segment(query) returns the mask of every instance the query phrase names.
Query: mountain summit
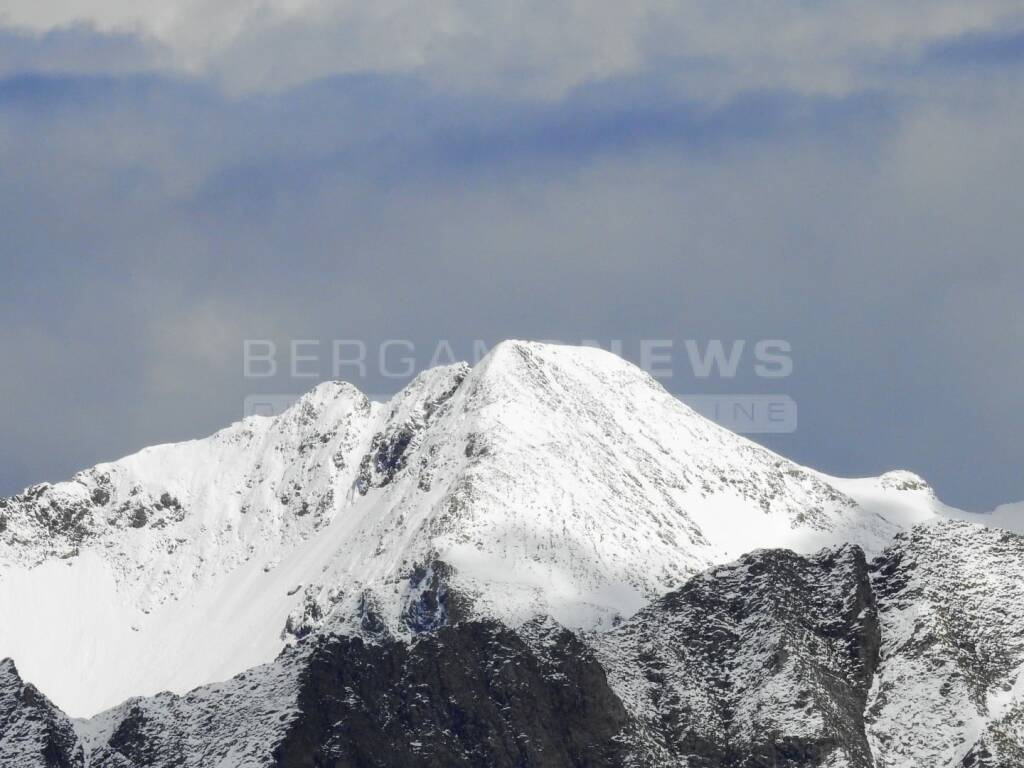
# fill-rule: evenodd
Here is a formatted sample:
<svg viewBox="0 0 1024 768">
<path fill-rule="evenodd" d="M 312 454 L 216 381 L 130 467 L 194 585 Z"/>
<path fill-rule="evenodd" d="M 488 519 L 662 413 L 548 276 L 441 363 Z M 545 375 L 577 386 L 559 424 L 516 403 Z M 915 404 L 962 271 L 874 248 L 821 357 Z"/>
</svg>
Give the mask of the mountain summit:
<svg viewBox="0 0 1024 768">
<path fill-rule="evenodd" d="M 756 548 L 781 547 L 804 553 L 847 541 L 878 554 L 899 531 L 949 513 L 920 478 L 904 471 L 864 480 L 839 480 L 795 464 L 700 417 L 638 368 L 603 350 L 508 341 L 472 368 L 464 364 L 426 370 L 387 403 L 373 403 L 349 383 L 323 383 L 278 417 L 251 417 L 202 440 L 160 446 L 81 472 L 67 482 L 38 485 L 0 503 L 0 615 L 20 617 L 0 624 L 0 657 L 14 657 L 21 672 L 71 715 L 89 715 L 134 695 L 186 690 L 270 661 L 286 646 L 318 630 L 344 631 L 370 638 L 407 638 L 462 620 L 497 620 L 513 628 L 545 615 L 572 629 L 606 631 L 699 572 Z"/>
</svg>

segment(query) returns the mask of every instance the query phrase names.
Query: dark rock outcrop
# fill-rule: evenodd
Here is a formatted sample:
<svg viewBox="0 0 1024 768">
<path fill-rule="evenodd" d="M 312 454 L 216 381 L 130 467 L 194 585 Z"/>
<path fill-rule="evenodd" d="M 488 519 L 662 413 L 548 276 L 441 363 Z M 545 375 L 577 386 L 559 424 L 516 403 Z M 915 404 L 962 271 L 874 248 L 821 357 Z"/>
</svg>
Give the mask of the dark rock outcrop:
<svg viewBox="0 0 1024 768">
<path fill-rule="evenodd" d="M 620 765 L 625 748 L 614 739 L 627 723 L 627 714 L 609 687 L 603 669 L 576 636 L 564 630 L 542 651 L 529 648 L 515 632 L 493 622 L 471 622 L 443 628 L 410 644 L 392 641 L 371 645 L 358 638 L 326 638 L 319 640 L 301 677 L 298 705 L 300 713 L 275 752 L 275 764 L 285 768 L 400 766 L 586 767 Z"/>
<path fill-rule="evenodd" d="M 880 640 L 876 608 L 864 554 L 858 547 L 846 547 L 806 558 L 781 550 L 755 552 L 730 565 L 713 569 L 655 603 L 598 640 L 599 652 L 615 687 L 641 722 L 634 764 L 798 768 L 837 763 L 855 768 L 873 767 L 862 715 L 876 665 Z"/>
</svg>

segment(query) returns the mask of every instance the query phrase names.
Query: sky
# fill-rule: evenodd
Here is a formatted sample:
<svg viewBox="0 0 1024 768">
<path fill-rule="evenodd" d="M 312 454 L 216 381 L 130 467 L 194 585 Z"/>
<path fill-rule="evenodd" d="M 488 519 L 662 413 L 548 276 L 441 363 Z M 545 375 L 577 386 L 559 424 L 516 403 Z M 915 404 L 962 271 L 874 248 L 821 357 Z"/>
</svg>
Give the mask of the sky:
<svg viewBox="0 0 1024 768">
<path fill-rule="evenodd" d="M 247 395 L 298 393 L 333 375 L 332 342 L 359 341 L 368 349 L 367 371 L 340 371 L 367 393 L 383 397 L 400 387 L 403 351 L 418 369 L 511 337 L 598 343 L 641 363 L 645 349 L 671 350 L 661 383 L 678 394 L 786 394 L 799 406 L 795 431 L 754 437 L 794 460 L 837 475 L 860 476 L 906 467 L 926 477 L 946 502 L 976 512 L 1024 498 L 1024 255 L 1024 11 L 1018 2 L 791 2 L 536 2 L 225 0 L 0 0 L 0 496 L 154 444 L 202 436 L 241 417 Z M 697 375 L 686 344 L 745 344 L 734 374 Z M 278 376 L 245 377 L 242 346 L 248 338 L 277 344 Z M 793 369 L 780 378 L 759 376 L 753 349 L 765 339 L 784 342 Z M 291 375 L 290 343 L 316 358 Z"/>
</svg>

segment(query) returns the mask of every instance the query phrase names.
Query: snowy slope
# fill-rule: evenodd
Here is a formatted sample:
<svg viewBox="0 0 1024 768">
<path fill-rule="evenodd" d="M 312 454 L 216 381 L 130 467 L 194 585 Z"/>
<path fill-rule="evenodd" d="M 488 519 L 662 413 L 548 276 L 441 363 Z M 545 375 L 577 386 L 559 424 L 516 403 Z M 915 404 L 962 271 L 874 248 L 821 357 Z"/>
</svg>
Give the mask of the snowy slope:
<svg viewBox="0 0 1024 768">
<path fill-rule="evenodd" d="M 976 517 L 966 518 L 969 522 L 974 522 L 1001 528 L 1019 533 L 1024 533 L 1024 502 L 1000 505 L 991 514 L 991 519 L 985 520 L 980 520 Z"/>
<path fill-rule="evenodd" d="M 180 692 L 268 661 L 286 644 L 322 627 L 407 635 L 462 617 L 494 617 L 514 625 L 544 613 L 571 627 L 606 629 L 699 571 L 757 547 L 787 547 L 803 553 L 850 540 L 877 554 L 898 531 L 947 511 L 918 477 L 900 472 L 869 480 L 839 480 L 796 465 L 699 417 L 636 367 L 600 350 L 506 341 L 472 369 L 462 364 L 426 371 L 387 404 L 373 404 L 349 384 L 324 383 L 276 419 L 253 417 L 204 440 L 155 447 L 81 473 L 68 482 L 34 487 L 0 503 L 0 615 L 20 618 L 0 623 L 0 657 L 12 656 L 23 672 L 72 715 L 87 715 L 131 696 L 168 689 Z"/>
<path fill-rule="evenodd" d="M 943 516 L 989 527 L 994 527 L 1019 533 L 1024 534 L 1024 502 L 999 505 L 994 511 L 986 513 L 971 513 L 953 509 L 949 510 Z"/>
</svg>

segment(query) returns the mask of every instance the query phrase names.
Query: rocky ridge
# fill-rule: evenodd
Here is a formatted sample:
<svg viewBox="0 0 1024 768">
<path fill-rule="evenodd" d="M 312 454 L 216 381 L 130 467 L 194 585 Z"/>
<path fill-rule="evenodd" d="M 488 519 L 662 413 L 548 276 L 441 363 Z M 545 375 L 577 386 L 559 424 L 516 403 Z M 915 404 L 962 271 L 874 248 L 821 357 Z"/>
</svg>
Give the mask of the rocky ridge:
<svg viewBox="0 0 1024 768">
<path fill-rule="evenodd" d="M 914 527 L 870 563 L 859 546 L 839 546 L 806 556 L 783 550 L 761 550 L 698 575 L 607 633 L 577 633 L 541 617 L 514 629 L 494 620 L 467 619 L 407 638 L 315 633 L 283 651 L 275 661 L 181 696 L 170 694 L 132 699 L 87 721 L 71 721 L 19 677 L 10 661 L 0 662 L 0 754 L 4 766 L 118 768 L 377 766 L 631 766 L 917 768 L 1012 768 L 1020 765 L 1024 737 L 1019 726 L 1024 702 L 1020 639 L 1024 629 L 1024 536 L 953 520 Z"/>
</svg>

